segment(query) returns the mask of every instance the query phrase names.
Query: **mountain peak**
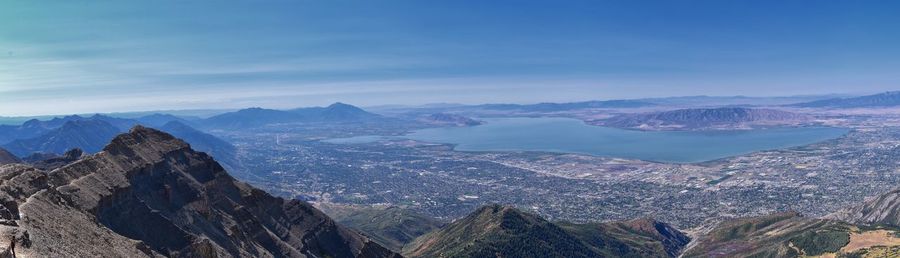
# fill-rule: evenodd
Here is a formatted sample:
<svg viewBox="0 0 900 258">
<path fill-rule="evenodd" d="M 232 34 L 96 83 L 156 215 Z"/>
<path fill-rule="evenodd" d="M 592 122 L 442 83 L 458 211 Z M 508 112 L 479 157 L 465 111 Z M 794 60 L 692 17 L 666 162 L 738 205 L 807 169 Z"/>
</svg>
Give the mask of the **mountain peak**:
<svg viewBox="0 0 900 258">
<path fill-rule="evenodd" d="M 362 109 L 356 106 L 340 102 L 336 102 L 324 108 L 327 110 L 340 110 L 344 111 L 363 112 L 367 112 Z"/>
<path fill-rule="evenodd" d="M 552 223 L 537 215 L 519 210 L 511 206 L 491 204 L 479 208 L 464 218 L 455 221 L 439 230 L 423 236 L 408 244 L 404 251 L 408 257 L 670 257 L 678 253 L 688 242 L 689 238 L 676 229 L 651 219 L 643 219 L 626 222 L 575 224 L 564 222 Z"/>
<path fill-rule="evenodd" d="M 463 218 L 454 222 L 435 232 L 424 236 L 409 244 L 405 251 L 408 257 L 435 257 L 439 256 L 454 257 L 490 257 L 494 256 L 513 257 L 536 257 L 546 253 L 565 254 L 570 257 L 591 257 L 592 251 L 582 243 L 559 227 L 533 214 L 522 212 L 511 206 L 492 204 L 481 207 L 474 212 Z M 529 243 L 525 246 L 519 246 L 515 243 Z"/>
<path fill-rule="evenodd" d="M 115 137 L 103 150 L 114 154 L 119 153 L 132 152 L 138 149 L 143 149 L 161 151 L 165 151 L 188 148 L 188 144 L 181 140 L 176 138 L 169 134 L 152 128 L 137 125 L 130 129 L 128 133 L 121 134 Z"/>
<path fill-rule="evenodd" d="M 328 106 L 328 108 L 346 107 L 351 107 L 356 108 L 355 106 L 348 104 L 340 102 L 335 102 Z"/>
</svg>

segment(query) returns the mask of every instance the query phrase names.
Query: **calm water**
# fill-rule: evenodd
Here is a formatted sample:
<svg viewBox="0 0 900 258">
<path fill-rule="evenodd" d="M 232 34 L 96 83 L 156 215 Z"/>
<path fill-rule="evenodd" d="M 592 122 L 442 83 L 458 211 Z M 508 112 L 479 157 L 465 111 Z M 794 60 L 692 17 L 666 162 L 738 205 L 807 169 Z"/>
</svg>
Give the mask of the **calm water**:
<svg viewBox="0 0 900 258">
<path fill-rule="evenodd" d="M 751 130 L 702 132 L 653 132 L 635 131 L 587 125 L 579 120 L 563 118 L 501 118 L 497 119 L 485 119 L 487 124 L 471 127 L 436 128 L 420 130 L 401 137 L 428 142 L 457 144 L 455 149 L 461 151 L 541 151 L 571 153 L 580 153 L 601 156 L 629 158 L 655 161 L 684 163 L 705 161 L 763 150 L 784 148 L 809 144 L 839 137 L 847 133 L 850 129 L 825 127 L 767 129 Z M 372 136 L 357 137 L 326 140 L 333 143 L 361 143 L 377 141 L 386 137 Z"/>
</svg>

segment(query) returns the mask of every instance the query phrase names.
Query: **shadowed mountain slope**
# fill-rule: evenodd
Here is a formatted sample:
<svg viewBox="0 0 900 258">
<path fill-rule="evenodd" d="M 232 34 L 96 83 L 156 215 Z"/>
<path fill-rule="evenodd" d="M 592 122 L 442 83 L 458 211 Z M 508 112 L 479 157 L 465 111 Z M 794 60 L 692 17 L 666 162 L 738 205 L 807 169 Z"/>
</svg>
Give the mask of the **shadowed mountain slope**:
<svg viewBox="0 0 900 258">
<path fill-rule="evenodd" d="M 386 207 L 362 207 L 346 205 L 328 204 L 320 204 L 316 206 L 340 224 L 359 231 L 368 236 L 383 246 L 395 251 L 400 251 L 404 245 L 420 236 L 440 228 L 444 223 L 428 216 L 394 206 Z"/>
<path fill-rule="evenodd" d="M 0 148 L 0 165 L 7 164 L 16 163 L 20 163 L 21 161 L 20 159 L 15 156 L 15 155 L 4 149 Z"/>
</svg>

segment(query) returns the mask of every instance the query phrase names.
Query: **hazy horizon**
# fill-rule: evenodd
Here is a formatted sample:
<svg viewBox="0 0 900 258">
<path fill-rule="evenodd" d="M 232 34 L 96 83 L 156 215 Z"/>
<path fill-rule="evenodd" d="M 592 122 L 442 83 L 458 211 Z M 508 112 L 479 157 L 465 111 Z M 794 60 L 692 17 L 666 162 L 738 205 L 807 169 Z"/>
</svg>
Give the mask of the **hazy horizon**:
<svg viewBox="0 0 900 258">
<path fill-rule="evenodd" d="M 119 110 L 92 112 L 77 112 L 42 114 L 16 115 L 6 115 L 0 114 L 0 118 L 16 119 L 21 118 L 48 118 L 75 115 L 81 116 L 98 114 L 107 115 L 117 115 L 121 117 L 138 117 L 151 114 L 171 114 L 179 116 L 187 116 L 206 117 L 217 114 L 251 108 L 258 108 L 280 110 L 286 110 L 300 108 L 324 107 L 336 103 L 343 103 L 366 109 L 371 108 L 389 108 L 393 107 L 406 108 L 412 108 L 445 105 L 467 105 L 504 104 L 514 104 L 523 105 L 549 103 L 572 103 L 592 101 L 642 100 L 659 99 L 696 98 L 749 98 L 753 99 L 780 98 L 840 98 L 866 95 L 870 94 L 846 94 L 832 93 L 830 94 L 823 94 L 772 96 L 720 95 L 691 95 L 636 98 L 606 99 L 584 99 L 554 102 L 550 101 L 522 102 L 473 102 L 469 103 L 457 102 L 436 102 L 401 104 L 393 104 L 389 103 L 370 105 L 361 105 L 344 101 L 329 102 L 319 105 L 305 105 L 301 103 L 294 105 L 290 103 L 279 103 L 282 105 L 275 105 L 263 102 L 259 105 L 244 106 L 225 108 L 196 108 L 174 109 L 149 109 Z M 194 113 L 201 113 L 205 115 L 191 115 Z M 872 92 L 872 94 L 885 93 L 881 92 Z"/>
<path fill-rule="evenodd" d="M 400 1 L 384 3 L 338 1 L 318 2 L 279 1 L 262 3 L 197 2 L 170 4 L 135 2 L 61 2 L 55 3 L 13 2 L 0 9 L 0 87 L 0 116 L 22 116 L 191 109 L 284 108 L 326 105 L 337 101 L 363 106 L 441 103 L 535 103 L 702 95 L 725 96 L 779 96 L 837 94 L 861 95 L 894 90 L 900 81 L 896 73 L 900 65 L 900 34 L 891 27 L 900 22 L 895 3 L 851 2 L 834 3 L 793 1 L 744 1 L 642 2 L 628 1 L 545 3 L 524 1 L 474 2 L 461 1 L 445 2 Z"/>
</svg>

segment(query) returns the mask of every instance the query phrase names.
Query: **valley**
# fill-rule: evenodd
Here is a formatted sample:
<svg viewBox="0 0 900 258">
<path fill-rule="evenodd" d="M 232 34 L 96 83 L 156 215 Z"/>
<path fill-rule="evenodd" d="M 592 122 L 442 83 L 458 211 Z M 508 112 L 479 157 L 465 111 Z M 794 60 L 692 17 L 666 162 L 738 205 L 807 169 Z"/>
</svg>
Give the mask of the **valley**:
<svg viewBox="0 0 900 258">
<path fill-rule="evenodd" d="M 235 177 L 276 196 L 310 203 L 344 226 L 357 231 L 388 250 L 412 257 L 429 257 L 435 253 L 455 253 L 463 257 L 478 256 L 482 249 L 506 252 L 519 245 L 518 239 L 554 232 L 555 237 L 547 243 L 556 253 L 540 248 L 520 254 L 589 257 L 609 255 L 671 256 L 739 252 L 790 254 L 817 252 L 821 249 L 791 249 L 801 241 L 820 241 L 808 230 L 846 232 L 848 242 L 821 254 L 893 252 L 890 248 L 883 250 L 870 243 L 890 243 L 894 240 L 873 235 L 879 232 L 891 233 L 894 228 L 860 228 L 856 225 L 896 225 L 896 220 L 876 221 L 872 218 L 896 218 L 897 209 L 886 209 L 883 213 L 867 214 L 885 205 L 875 203 L 868 208 L 849 209 L 900 184 L 900 163 L 893 158 L 900 154 L 900 128 L 893 125 L 895 118 L 889 115 L 815 115 L 817 121 L 829 121 L 829 125 L 846 129 L 828 138 L 808 140 L 813 143 L 766 149 L 697 162 L 666 162 L 602 155 L 571 153 L 552 148 L 547 151 L 505 150 L 474 150 L 434 140 L 413 137 L 418 131 L 483 129 L 502 121 L 527 121 L 510 114 L 498 117 L 473 119 L 462 115 L 391 115 L 377 115 L 343 103 L 326 107 L 273 111 L 261 109 L 240 110 L 203 119 L 187 119 L 157 115 L 128 119 L 96 115 L 88 117 L 70 116 L 64 122 L 36 121 L 46 134 L 10 143 L 49 142 L 53 147 L 24 158 L 32 167 L 56 172 L 90 157 L 108 136 L 95 136 L 92 126 L 71 131 L 66 125 L 95 125 L 112 130 L 138 124 L 150 124 L 185 140 L 193 147 L 210 152 Z M 667 135 L 687 133 L 700 137 L 740 135 L 759 132 L 808 132 L 824 124 L 727 132 L 720 128 L 690 129 L 668 132 L 622 131 L 626 133 Z M 753 218 L 765 219 L 774 214 L 793 214 L 775 228 L 762 227 L 736 239 L 721 239 L 714 233 L 736 223 L 757 223 Z M 433 244 L 446 238 L 460 239 L 457 231 L 472 231 L 471 223 L 496 224 L 503 230 L 483 233 L 492 236 L 484 240 L 462 239 L 460 243 L 443 246 Z M 755 234 L 786 235 L 747 243 L 749 249 L 721 249 Z M 472 250 L 455 248 L 470 241 L 497 241 Z M 506 225 L 510 219 L 544 229 L 514 233 L 521 224 Z M 595 126 L 559 117 L 536 121 L 566 121 L 593 130 Z M 531 137 L 505 125 L 498 132 L 526 138 Z M 820 216 L 857 224 L 820 224 Z M 641 236 L 628 233 L 654 226 L 660 231 Z M 90 147 L 85 154 L 76 148 L 61 155 L 53 153 L 67 148 L 55 146 Z M 604 135 L 569 133 L 587 142 Z M 248 115 L 263 122 L 235 123 Z M 648 249 L 631 245 L 632 241 L 659 246 Z M 8 152 L 5 163 L 24 162 Z M 876 203 L 892 202 L 897 199 L 888 193 Z M 700 145 L 653 149 L 666 152 Z M 23 128 L 6 126 L 4 130 L 17 132 Z M 572 242 L 572 246 L 555 246 L 561 242 Z M 474 222 L 457 222 L 469 216 Z M 499 136 L 488 136 L 477 139 L 490 140 Z M 483 215 L 487 210 L 500 215 Z M 485 222 L 473 217 L 487 216 Z M 330 139 L 353 139 L 334 142 Z"/>
</svg>

